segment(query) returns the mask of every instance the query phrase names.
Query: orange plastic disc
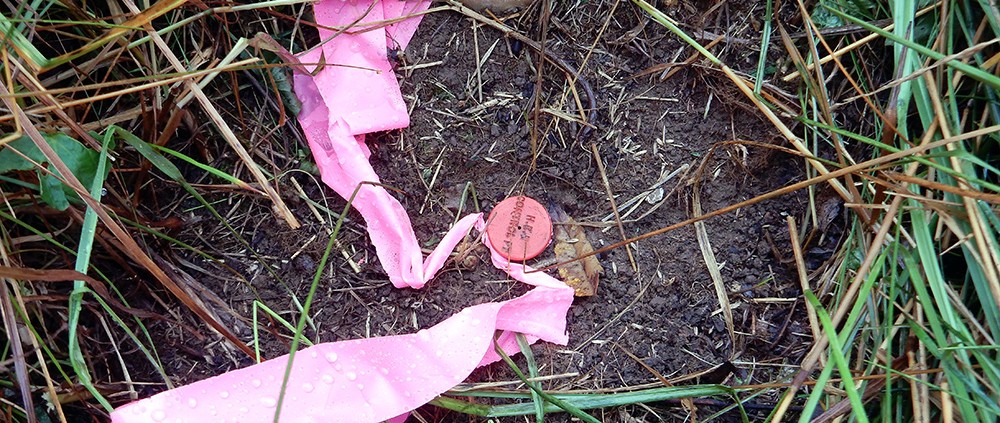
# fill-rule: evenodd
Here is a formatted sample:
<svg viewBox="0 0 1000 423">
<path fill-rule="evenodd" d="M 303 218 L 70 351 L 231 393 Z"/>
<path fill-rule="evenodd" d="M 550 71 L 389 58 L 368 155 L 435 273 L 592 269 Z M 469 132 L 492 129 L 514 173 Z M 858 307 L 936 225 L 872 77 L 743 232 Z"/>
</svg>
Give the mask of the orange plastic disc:
<svg viewBox="0 0 1000 423">
<path fill-rule="evenodd" d="M 509 260 L 514 261 L 521 261 L 533 258 L 541 254 L 551 241 L 552 233 L 552 225 L 550 216 L 544 207 L 534 199 L 524 196 L 514 196 L 506 199 L 497 204 L 489 215 L 486 231 L 492 247 Z"/>
</svg>

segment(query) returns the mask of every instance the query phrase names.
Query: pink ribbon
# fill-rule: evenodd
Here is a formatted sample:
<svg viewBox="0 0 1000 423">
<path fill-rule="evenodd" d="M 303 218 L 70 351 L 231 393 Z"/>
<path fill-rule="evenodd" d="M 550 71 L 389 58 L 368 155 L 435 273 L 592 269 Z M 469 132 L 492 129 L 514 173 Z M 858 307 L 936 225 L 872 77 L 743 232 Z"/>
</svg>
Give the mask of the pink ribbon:
<svg viewBox="0 0 1000 423">
<path fill-rule="evenodd" d="M 523 273 L 532 269 L 511 263 L 511 274 L 537 286 L 526 294 L 508 301 L 482 304 L 466 308 L 441 323 L 413 334 L 372 338 L 319 344 L 297 352 L 291 372 L 280 422 L 379 422 L 407 413 L 466 379 L 475 368 L 499 360 L 493 345 L 495 331 L 502 331 L 495 341 L 508 355 L 519 353 L 515 333 L 526 334 L 530 342 L 539 339 L 563 345 L 567 342 L 564 317 L 573 298 L 573 291 L 558 281 L 542 273 Z M 273 422 L 283 376 L 288 364 L 286 355 L 161 393 L 119 408 L 112 413 L 112 422 Z M 494 263 L 507 266 L 500 255 L 493 251 Z M 474 215 L 478 222 L 482 224 L 481 216 Z"/>
</svg>

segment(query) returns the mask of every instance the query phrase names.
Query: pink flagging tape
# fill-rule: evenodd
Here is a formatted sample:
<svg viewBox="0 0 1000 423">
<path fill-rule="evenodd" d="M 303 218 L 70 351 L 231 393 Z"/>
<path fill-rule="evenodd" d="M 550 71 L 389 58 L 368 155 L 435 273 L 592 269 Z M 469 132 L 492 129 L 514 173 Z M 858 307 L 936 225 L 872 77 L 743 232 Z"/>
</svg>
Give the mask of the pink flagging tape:
<svg viewBox="0 0 1000 423">
<path fill-rule="evenodd" d="M 443 322 L 413 334 L 382 337 L 319 344 L 302 350 L 296 354 L 284 396 L 284 405 L 279 422 L 379 422 L 402 415 L 420 406 L 466 379 L 475 368 L 499 360 L 493 342 L 510 355 L 520 352 L 514 335 L 521 332 L 532 342 L 539 339 L 563 345 L 567 342 L 565 316 L 573 299 L 573 290 L 545 273 L 535 272 L 528 266 L 508 261 L 490 246 L 492 263 L 516 279 L 536 287 L 516 299 L 467 307 Z M 273 422 L 283 377 L 290 361 L 286 355 L 162 393 L 119 408 L 112 413 L 112 423 L 155 422 Z M 481 231 L 485 226 L 480 213 L 463 219 L 460 224 L 472 224 Z M 480 240 L 489 246 L 484 234 Z"/>
<path fill-rule="evenodd" d="M 373 30 L 335 35 L 332 29 L 319 30 L 325 44 L 300 58 L 311 72 L 323 61 L 315 76 L 301 72 L 295 74 L 295 91 L 303 105 L 299 118 L 324 182 L 346 199 L 359 189 L 351 205 L 364 217 L 372 244 L 390 280 L 397 287 L 420 288 L 441 269 L 450 253 L 473 227 L 483 234 L 480 239 L 490 250 L 493 264 L 515 279 L 536 287 L 516 299 L 468 307 L 443 322 L 413 334 L 323 343 L 302 350 L 295 354 L 280 416 L 282 422 L 353 422 L 402 421 L 407 413 L 466 379 L 474 368 L 499 360 L 494 343 L 511 355 L 519 351 L 514 334 L 523 333 L 530 341 L 543 340 L 563 345 L 568 341 L 565 316 L 573 299 L 573 290 L 551 276 L 505 259 L 488 243 L 482 214 L 469 215 L 455 224 L 425 261 L 404 207 L 383 188 L 369 162 L 370 152 L 364 144 L 364 134 L 405 127 L 410 122 L 392 68 L 385 56 L 387 48 L 406 48 L 420 18 L 413 18 Z M 112 422 L 274 422 L 283 377 L 290 364 L 287 355 L 167 391 L 119 408 L 111 414 Z M 393 19 L 426 10 L 430 1 L 323 0 L 314 6 L 317 23 L 328 28 Z"/>
<path fill-rule="evenodd" d="M 352 204 L 365 218 L 376 253 L 391 282 L 397 287 L 421 288 L 428 278 L 423 273 L 423 258 L 409 219 L 403 207 L 381 187 L 362 183 L 378 183 L 379 179 L 367 160 L 370 153 L 364 145 L 364 135 L 371 132 L 403 128 L 409 124 L 409 118 L 392 66 L 386 56 L 387 43 L 391 40 L 383 27 L 373 30 L 354 33 L 343 32 L 337 35 L 333 29 L 320 29 L 319 35 L 324 44 L 299 58 L 311 73 L 319 62 L 323 68 L 315 76 L 297 73 L 294 79 L 296 95 L 304 98 L 299 120 L 304 130 L 324 182 L 345 198 L 350 198 L 356 187 L 361 186 Z M 424 10 L 427 2 L 407 2 L 397 11 L 393 1 L 377 2 L 373 5 L 370 0 L 332 1 L 318 2 L 314 7 L 315 17 L 321 28 L 339 28 L 352 25 L 361 29 L 366 24 L 403 15 L 386 15 L 384 5 L 391 5 L 393 12 Z M 409 26 L 401 27 L 397 25 L 404 39 L 412 31 Z"/>
<path fill-rule="evenodd" d="M 564 317 L 573 298 L 573 290 L 563 286 L 548 286 L 554 279 L 513 300 L 471 306 L 433 327 L 411 334 L 319 344 L 302 350 L 296 354 L 284 400 L 281 422 L 379 422 L 409 412 L 466 379 L 475 368 L 499 359 L 493 346 L 495 331 L 502 331 L 496 341 L 507 354 L 515 354 L 519 351 L 514 334 L 523 333 L 531 339 L 540 339 L 560 344 L 567 343 Z M 287 355 L 162 393 L 117 409 L 112 415 L 112 421 L 119 423 L 148 422 L 273 422 L 282 381 L 288 362 Z"/>
</svg>

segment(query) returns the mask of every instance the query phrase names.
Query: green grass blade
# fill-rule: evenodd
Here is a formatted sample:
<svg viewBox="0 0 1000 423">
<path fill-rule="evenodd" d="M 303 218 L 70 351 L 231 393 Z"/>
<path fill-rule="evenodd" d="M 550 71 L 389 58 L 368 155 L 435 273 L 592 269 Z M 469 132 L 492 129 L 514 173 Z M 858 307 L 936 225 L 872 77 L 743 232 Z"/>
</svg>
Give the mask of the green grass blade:
<svg viewBox="0 0 1000 423">
<path fill-rule="evenodd" d="M 259 349 L 260 341 L 259 343 L 258 318 L 258 309 L 269 316 L 291 332 L 297 332 L 296 326 L 292 324 L 259 300 L 254 300 L 252 310 L 252 316 L 254 324 L 252 328 L 255 348 L 256 360 L 259 364 L 261 360 Z M 313 344 L 308 338 L 302 338 L 302 342 L 307 346 L 312 346 Z"/>
<path fill-rule="evenodd" d="M 350 210 L 357 194 L 365 182 L 363 182 L 357 186 L 348 200 L 330 236 L 326 247 L 318 265 L 304 303 L 301 314 L 296 326 L 289 353 L 288 360 L 280 391 L 274 416 L 274 422 L 278 423 L 282 409 L 295 356 L 298 351 L 299 344 L 304 340 L 303 332 L 307 321 L 309 317 L 308 313 L 319 285 L 320 280 L 329 260 L 346 215 Z"/>
<path fill-rule="evenodd" d="M 538 369 L 530 346 L 523 334 L 517 332 L 516 339 L 521 353 L 525 358 L 529 372 L 529 376 L 532 380 L 538 377 Z M 544 407 L 545 403 L 541 396 L 534 390 L 531 390 L 532 402 L 535 406 L 535 411 L 536 423 L 543 423 L 544 419 Z M 536 382 L 528 382 L 536 384 L 536 388 L 541 388 Z"/>
<path fill-rule="evenodd" d="M 74 288 L 69 297 L 68 314 L 69 358 L 72 366 L 80 382 L 103 407 L 109 412 L 114 409 L 111 405 L 96 388 L 90 379 L 89 369 L 81 350 L 78 333 L 79 319 L 82 309 L 83 296 L 90 291 L 86 286 L 86 282 L 78 280 L 74 282 Z M 90 261 L 98 218 L 96 211 L 88 205 L 83 221 L 75 266 L 75 270 L 81 273 L 87 273 L 90 266 Z M 90 190 L 90 194 L 96 201 L 100 201 L 105 178 L 107 174 L 108 152 L 113 138 L 108 134 L 104 139 L 103 147 L 98 161 L 97 168 Z"/>
<path fill-rule="evenodd" d="M 947 56 L 924 46 L 893 33 L 884 30 L 863 20 L 856 18 L 836 9 L 825 5 L 821 5 L 836 15 L 854 24 L 873 32 L 894 42 L 905 46 L 921 54 L 938 61 L 944 61 L 944 65 L 964 73 L 977 80 L 988 85 L 994 89 L 1000 89 L 1000 77 L 991 74 L 983 70 L 957 60 L 948 60 Z M 998 38 L 988 42 L 988 44 L 995 44 L 999 42 Z"/>
<path fill-rule="evenodd" d="M 689 386 L 666 387 L 610 394 L 567 394 L 555 392 L 543 391 L 542 396 L 547 400 L 553 399 L 564 404 L 570 404 L 580 410 L 588 410 L 682 399 L 721 396 L 736 399 L 736 389 L 721 385 L 695 385 Z M 459 392 L 450 392 L 431 401 L 430 404 L 453 410 L 484 417 L 530 416 L 535 414 L 535 404 L 527 402 L 513 404 L 487 405 L 457 399 L 446 395 L 473 397 L 517 399 L 528 400 L 532 394 L 524 392 L 496 391 L 461 391 Z M 545 411 L 548 413 L 563 412 L 567 410 L 551 402 L 545 405 Z M 746 419 L 741 400 L 735 403 Z"/>
<path fill-rule="evenodd" d="M 225 180 L 231 183 L 245 188 L 246 189 L 257 191 L 245 182 L 234 176 L 208 165 L 204 164 L 193 158 L 177 151 L 164 147 L 153 144 L 148 145 L 154 150 L 162 153 L 166 153 L 221 179 Z"/>
<path fill-rule="evenodd" d="M 178 184 L 208 210 L 233 236 L 254 258 L 264 265 L 263 267 L 287 292 L 296 306 L 301 312 L 302 306 L 297 295 L 271 265 L 267 264 L 265 260 L 227 220 L 192 186 L 186 181 L 178 168 L 157 151 L 153 147 L 133 134 L 117 126 L 110 126 L 108 132 L 112 131 L 149 161 L 159 170 L 172 180 Z M 311 320 L 310 325 L 314 327 Z"/>
<path fill-rule="evenodd" d="M 829 315 L 823 306 L 811 291 L 806 290 L 804 294 L 806 298 L 812 305 L 816 312 L 818 318 L 822 325 L 825 332 L 832 336 L 828 336 L 830 346 L 828 350 L 831 359 L 834 363 L 841 377 L 843 387 L 850 401 L 854 413 L 853 415 L 860 423 L 868 423 L 868 418 L 859 393 L 853 379 L 853 374 L 845 356 L 843 354 L 844 347 Z"/>
<path fill-rule="evenodd" d="M 761 41 L 757 66 L 755 72 L 755 84 L 752 92 L 759 97 L 760 91 L 764 84 L 764 80 L 766 69 L 768 49 L 771 43 L 773 12 L 773 0 L 766 0 L 766 5 L 761 36 Z"/>
<path fill-rule="evenodd" d="M 0 40 L 5 48 L 10 48 L 17 52 L 17 56 L 22 58 L 27 61 L 29 66 L 34 69 L 38 69 L 46 64 L 49 60 L 14 26 L 14 21 L 0 13 Z"/>
<path fill-rule="evenodd" d="M 526 377 L 520 369 L 499 345 L 494 342 L 494 349 L 515 373 L 531 390 L 532 394 L 536 394 L 553 405 L 581 420 L 590 423 L 601 423 L 597 419 L 581 410 L 581 409 L 570 402 L 566 402 L 544 392 L 533 383 L 528 381 Z M 532 406 L 534 411 L 538 402 L 533 402 Z"/>
</svg>

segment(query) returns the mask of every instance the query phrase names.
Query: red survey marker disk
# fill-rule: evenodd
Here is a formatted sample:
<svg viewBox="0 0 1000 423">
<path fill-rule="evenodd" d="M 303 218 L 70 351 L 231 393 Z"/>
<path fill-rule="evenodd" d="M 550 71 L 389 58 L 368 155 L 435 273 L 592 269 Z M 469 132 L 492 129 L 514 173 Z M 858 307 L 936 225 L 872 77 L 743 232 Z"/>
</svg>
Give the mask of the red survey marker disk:
<svg viewBox="0 0 1000 423">
<path fill-rule="evenodd" d="M 550 216 L 544 207 L 534 199 L 524 196 L 514 196 L 506 199 L 497 204 L 489 215 L 486 231 L 492 247 L 505 257 L 512 261 L 521 261 L 538 256 L 549 245 L 552 235 L 552 224 Z"/>
</svg>

